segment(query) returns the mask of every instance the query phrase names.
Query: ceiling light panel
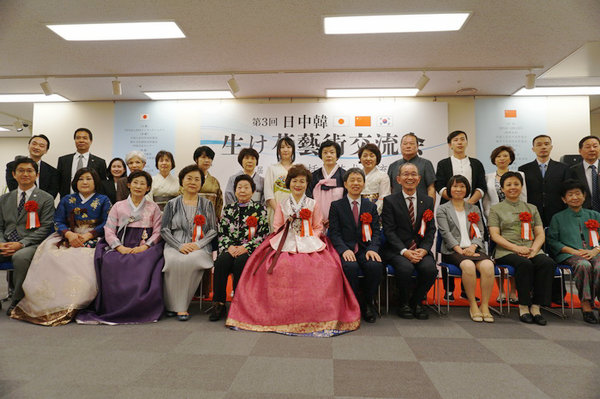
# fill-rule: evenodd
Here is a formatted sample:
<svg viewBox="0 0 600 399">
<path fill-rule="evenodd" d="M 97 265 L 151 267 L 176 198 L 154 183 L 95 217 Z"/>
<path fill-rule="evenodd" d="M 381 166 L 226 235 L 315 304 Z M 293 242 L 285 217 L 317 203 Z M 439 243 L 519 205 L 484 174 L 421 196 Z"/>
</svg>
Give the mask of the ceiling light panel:
<svg viewBox="0 0 600 399">
<path fill-rule="evenodd" d="M 471 13 L 450 13 L 448 14 L 424 14 L 402 15 L 347 16 L 331 17 L 324 17 L 324 28 L 325 34 L 357 34 L 380 33 L 434 32 L 439 31 L 459 31 Z"/>
<path fill-rule="evenodd" d="M 326 97 L 335 98 L 346 97 L 399 97 L 416 96 L 419 90 L 415 88 L 380 88 L 378 89 L 326 89 Z"/>
<path fill-rule="evenodd" d="M 600 86 L 564 86 L 562 87 L 536 87 L 532 89 L 521 88 L 521 89 L 512 95 L 516 96 L 562 96 L 583 95 L 587 96 L 592 95 L 600 95 Z"/>
<path fill-rule="evenodd" d="M 144 94 L 153 100 L 185 100 L 208 99 L 225 99 L 234 98 L 233 94 L 229 91 L 225 90 L 215 90 L 213 91 L 184 91 L 162 92 L 144 92 Z"/>
<path fill-rule="evenodd" d="M 0 94 L 0 103 L 7 103 L 30 102 L 34 103 L 41 102 L 67 102 L 71 100 L 69 100 L 57 94 L 54 94 L 46 96 L 45 94 Z"/>
<path fill-rule="evenodd" d="M 135 22 L 131 23 L 108 23 L 86 24 L 48 25 L 46 26 L 67 41 L 99 41 L 122 40 L 139 40 L 162 39 L 185 38 L 184 34 L 175 22 Z"/>
</svg>

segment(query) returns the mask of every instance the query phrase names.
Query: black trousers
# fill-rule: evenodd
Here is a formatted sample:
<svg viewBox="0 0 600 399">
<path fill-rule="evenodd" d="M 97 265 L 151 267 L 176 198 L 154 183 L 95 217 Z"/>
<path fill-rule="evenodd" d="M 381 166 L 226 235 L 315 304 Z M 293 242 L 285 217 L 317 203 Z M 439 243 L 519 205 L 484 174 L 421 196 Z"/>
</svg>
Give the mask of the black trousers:
<svg viewBox="0 0 600 399">
<path fill-rule="evenodd" d="M 229 274 L 233 274 L 233 287 L 234 291 L 236 288 L 244 267 L 249 257 L 247 253 L 234 258 L 228 252 L 224 252 L 219 255 L 214 264 L 213 287 L 213 301 L 225 303 L 226 299 L 226 291 L 227 281 Z"/>
<path fill-rule="evenodd" d="M 414 306 L 420 303 L 434 283 L 438 272 L 434 259 L 431 255 L 426 255 L 419 263 L 413 264 L 405 257 L 398 254 L 387 261 L 395 268 L 396 279 L 399 290 L 400 305 L 407 305 Z M 415 270 L 417 273 L 415 287 L 411 297 L 409 294 L 412 281 L 412 276 Z"/>
<path fill-rule="evenodd" d="M 530 259 L 514 254 L 510 254 L 496 260 L 496 264 L 506 264 L 515 267 L 515 281 L 518 294 L 519 304 L 524 305 L 531 306 L 532 304 L 545 306 L 549 306 L 551 302 L 552 282 L 556 265 L 553 260 L 544 254 L 540 254 Z"/>
<path fill-rule="evenodd" d="M 360 286 L 359 272 L 362 270 L 364 276 L 363 281 L 363 287 L 364 301 L 371 303 L 375 298 L 383 276 L 383 263 L 366 259 L 366 251 L 360 251 L 355 254 L 357 260 L 354 262 L 349 262 L 341 258 L 342 267 L 345 275 L 351 286 L 357 299 Z"/>
</svg>

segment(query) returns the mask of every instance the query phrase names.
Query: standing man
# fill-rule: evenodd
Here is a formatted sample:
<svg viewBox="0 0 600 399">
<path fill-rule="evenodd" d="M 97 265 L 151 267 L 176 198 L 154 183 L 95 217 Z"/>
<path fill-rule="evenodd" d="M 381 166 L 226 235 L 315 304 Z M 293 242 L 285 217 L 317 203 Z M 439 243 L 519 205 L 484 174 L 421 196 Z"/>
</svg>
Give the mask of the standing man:
<svg viewBox="0 0 600 399">
<path fill-rule="evenodd" d="M 470 204 L 477 205 L 484 195 L 486 191 L 485 171 L 481 162 L 475 158 L 467 157 L 466 152 L 468 144 L 468 138 L 464 131 L 457 130 L 450 133 L 447 138 L 447 143 L 453 155 L 438 162 L 436 173 L 435 189 L 440 195 L 440 205 L 450 200 L 446 189 L 448 182 L 453 175 L 461 175 L 465 177 L 469 183 L 472 191 L 465 197 Z M 454 278 L 449 278 L 448 286 L 446 286 L 446 281 L 447 269 L 442 267 L 443 283 L 445 292 L 444 299 L 450 302 L 454 302 L 454 291 L 455 287 Z M 461 283 L 461 298 L 468 299 Z"/>
<path fill-rule="evenodd" d="M 435 281 L 437 270 L 431 251 L 436 230 L 433 218 L 433 211 L 434 203 L 432 198 L 416 189 L 421 179 L 417 167 L 411 163 L 405 163 L 399 167 L 397 180 L 402 190 L 384 198 L 382 217 L 383 227 L 387 241 L 383 246 L 382 255 L 385 262 L 390 264 L 394 267 L 399 290 L 400 306 L 398 313 L 400 317 L 408 319 L 412 318 L 427 319 L 428 315 L 421 302 Z M 408 295 L 411 284 L 412 275 L 417 271 L 416 282 L 412 295 Z"/>
<path fill-rule="evenodd" d="M 76 153 L 61 156 L 58 160 L 57 168 L 60 175 L 60 187 L 59 191 L 61 198 L 72 193 L 71 182 L 76 171 L 84 167 L 95 169 L 102 181 L 106 180 L 106 164 L 105 160 L 91 154 L 89 150 L 93 140 L 92 132 L 86 128 L 78 128 L 74 133 L 74 138 L 76 149 Z"/>
<path fill-rule="evenodd" d="M 49 151 L 50 143 L 49 138 L 42 134 L 32 136 L 28 143 L 29 158 L 33 159 L 37 163 L 39 172 L 36 183 L 37 187 L 48 193 L 54 198 L 58 194 L 59 176 L 58 170 L 40 159 Z M 6 166 L 6 183 L 10 191 L 17 189 L 18 184 L 13 175 L 15 169 L 16 161 L 11 161 Z"/>
<path fill-rule="evenodd" d="M 350 168 L 342 177 L 348 194 L 339 200 L 332 202 L 329 213 L 329 225 L 328 234 L 334 247 L 340 256 L 344 273 L 351 286 L 358 301 L 359 295 L 359 272 L 363 271 L 363 300 L 359 301 L 364 320 L 373 324 L 376 320 L 377 312 L 374 301 L 383 275 L 383 265 L 379 254 L 380 236 L 379 218 L 376 204 L 365 198 L 360 197 L 365 185 L 365 174 L 360 168 Z"/>
<path fill-rule="evenodd" d="M 527 202 L 536 206 L 540 214 L 544 227 L 548 227 L 554 214 L 566 208 L 566 206 L 561 198 L 562 183 L 571 177 L 571 173 L 568 166 L 560 162 L 556 162 L 549 157 L 553 148 L 551 137 L 543 134 L 536 136 L 533 140 L 533 145 L 532 150 L 536 155 L 536 159 L 519 167 L 518 170 L 524 173 L 527 187 L 528 189 Z"/>
<path fill-rule="evenodd" d="M 401 150 L 402 158 L 392 163 L 388 169 L 388 174 L 393 193 L 401 192 L 401 188 L 397 180 L 398 172 L 401 165 L 405 163 L 411 163 L 417 166 L 421 180 L 418 188 L 431 197 L 435 201 L 436 194 L 435 185 L 435 172 L 431 161 L 418 156 L 418 140 L 416 135 L 411 132 L 401 137 Z"/>
<path fill-rule="evenodd" d="M 22 285 L 37 247 L 50 233 L 53 227 L 54 205 L 54 199 L 49 194 L 35 186 L 38 173 L 37 164 L 33 159 L 24 157 L 16 161 L 13 176 L 19 185 L 16 189 L 0 197 L 0 262 L 12 261 L 14 268 L 14 273 L 13 277 L 14 291 L 11 304 L 6 314 L 10 314 L 15 306 L 24 296 Z M 38 223 L 30 219 L 32 212 L 37 213 Z"/>
<path fill-rule="evenodd" d="M 600 152 L 600 138 L 593 136 L 586 136 L 579 141 L 579 152 L 583 159 L 582 162 L 570 166 L 572 178 L 580 181 L 586 185 L 586 196 L 583 205 L 584 208 L 592 209 L 596 211 L 600 211 L 600 200 L 598 159 Z"/>
</svg>

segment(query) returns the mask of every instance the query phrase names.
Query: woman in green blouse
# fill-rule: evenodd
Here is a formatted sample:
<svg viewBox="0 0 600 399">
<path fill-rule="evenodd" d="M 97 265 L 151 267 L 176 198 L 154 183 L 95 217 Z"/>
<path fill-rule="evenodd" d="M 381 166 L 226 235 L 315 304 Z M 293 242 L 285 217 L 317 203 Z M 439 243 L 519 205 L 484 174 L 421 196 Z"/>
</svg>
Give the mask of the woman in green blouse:
<svg viewBox="0 0 600 399">
<path fill-rule="evenodd" d="M 586 194 L 586 185 L 578 180 L 567 180 L 564 184 L 561 194 L 562 200 L 567 204 L 569 208 L 555 214 L 551 221 L 548 232 L 548 244 L 549 250 L 557 262 L 571 266 L 574 271 L 574 278 L 581 302 L 584 321 L 591 324 L 598 324 L 598 320 L 594 314 L 592 306 L 593 302 L 600 294 L 600 247 L 598 243 L 598 230 L 600 218 L 600 213 L 596 211 L 582 207 Z"/>
<path fill-rule="evenodd" d="M 209 321 L 218 321 L 226 315 L 226 287 L 229 274 L 233 274 L 233 289 L 235 289 L 247 260 L 251 254 L 263 240 L 269 231 L 267 212 L 262 204 L 251 199 L 256 188 L 255 183 L 250 175 L 242 174 L 235 178 L 233 187 L 237 202 L 228 205 L 224 208 L 222 218 L 219 224 L 219 234 L 218 238 L 219 255 L 214 264 L 213 308 L 209 317 Z"/>
<path fill-rule="evenodd" d="M 515 279 L 519 300 L 519 306 L 520 320 L 525 323 L 547 324 L 540 312 L 540 306 L 550 306 L 552 281 L 555 264 L 541 249 L 545 239 L 544 228 L 538 210 L 534 205 L 519 200 L 523 185 L 523 178 L 518 172 L 506 172 L 500 179 L 501 188 L 506 197 L 505 201 L 493 205 L 490 210 L 488 224 L 491 238 L 497 245 L 495 252 L 496 263 L 500 265 L 509 265 L 515 267 Z"/>
</svg>

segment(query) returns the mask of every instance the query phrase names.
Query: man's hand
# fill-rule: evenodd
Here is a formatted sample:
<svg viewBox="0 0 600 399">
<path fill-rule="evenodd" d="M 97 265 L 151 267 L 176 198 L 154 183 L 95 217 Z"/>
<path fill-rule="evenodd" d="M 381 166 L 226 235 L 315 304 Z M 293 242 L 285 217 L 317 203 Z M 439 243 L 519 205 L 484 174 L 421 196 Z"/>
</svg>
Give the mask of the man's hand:
<svg viewBox="0 0 600 399">
<path fill-rule="evenodd" d="M 356 261 L 356 257 L 353 251 L 351 250 L 347 250 L 343 252 L 342 256 L 345 261 L 350 262 L 354 262 Z"/>
<path fill-rule="evenodd" d="M 370 250 L 368 251 L 367 251 L 365 256 L 367 260 L 373 260 L 379 262 L 381 262 L 382 261 L 380 256 L 377 252 Z"/>
</svg>

